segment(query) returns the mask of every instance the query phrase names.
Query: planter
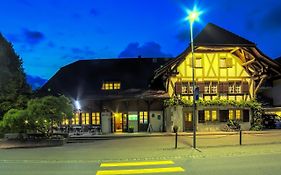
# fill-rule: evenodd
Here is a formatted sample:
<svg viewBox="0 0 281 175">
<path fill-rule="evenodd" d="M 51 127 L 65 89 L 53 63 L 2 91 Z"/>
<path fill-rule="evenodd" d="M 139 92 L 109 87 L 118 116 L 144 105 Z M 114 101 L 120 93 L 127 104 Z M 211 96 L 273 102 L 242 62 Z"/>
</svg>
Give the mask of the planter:
<svg viewBox="0 0 281 175">
<path fill-rule="evenodd" d="M 128 131 L 130 133 L 134 133 L 134 128 L 129 128 Z"/>
</svg>

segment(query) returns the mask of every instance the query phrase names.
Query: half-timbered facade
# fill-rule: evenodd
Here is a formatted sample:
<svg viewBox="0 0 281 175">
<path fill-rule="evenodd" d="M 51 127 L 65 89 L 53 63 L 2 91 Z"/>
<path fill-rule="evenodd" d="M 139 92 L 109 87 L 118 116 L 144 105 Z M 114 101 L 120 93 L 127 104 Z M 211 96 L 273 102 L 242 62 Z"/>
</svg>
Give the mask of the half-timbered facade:
<svg viewBox="0 0 281 175">
<path fill-rule="evenodd" d="M 248 108 L 231 105 L 231 101 L 249 101 L 255 99 L 257 93 L 261 85 L 267 80 L 280 75 L 280 68 L 279 64 L 265 56 L 261 51 L 257 49 L 255 44 L 243 38 L 213 24 L 208 24 L 205 28 L 194 40 L 195 49 L 194 52 L 194 71 L 195 83 L 199 90 L 199 99 L 204 101 L 221 100 L 227 101 L 230 105 L 220 106 L 213 105 L 211 106 L 203 106 L 198 105 L 196 114 L 198 126 L 197 130 L 206 131 L 221 130 L 225 125 L 228 120 L 236 120 L 241 123 L 242 129 L 246 130 L 250 128 L 251 114 L 251 110 Z M 166 77 L 166 87 L 170 97 L 177 97 L 185 100 L 192 101 L 193 97 L 192 80 L 192 55 L 189 47 L 185 52 L 162 68 L 158 69 L 156 76 L 162 76 Z M 181 131 L 193 130 L 192 125 L 192 108 L 179 106 L 176 108 L 167 108 L 165 112 L 169 121 L 167 127 L 171 132 L 173 125 L 178 125 Z"/>
</svg>

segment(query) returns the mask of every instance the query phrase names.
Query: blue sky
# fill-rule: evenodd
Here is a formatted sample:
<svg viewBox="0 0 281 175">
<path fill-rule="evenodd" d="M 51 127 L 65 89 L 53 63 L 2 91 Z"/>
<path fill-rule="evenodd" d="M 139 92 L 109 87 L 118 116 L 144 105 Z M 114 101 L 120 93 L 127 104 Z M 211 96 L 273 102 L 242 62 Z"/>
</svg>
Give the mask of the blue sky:
<svg viewBox="0 0 281 175">
<path fill-rule="evenodd" d="M 194 1 L 199 7 L 205 11 L 201 18 L 201 22 L 195 24 L 195 33 L 197 33 L 209 22 L 216 24 L 241 36 L 256 43 L 259 48 L 267 55 L 273 58 L 281 56 L 281 48 L 279 45 L 281 38 L 281 2 L 276 0 L 216 0 L 208 1 L 204 0 L 200 1 L 182 0 L 11 0 L 7 1 L 1 0 L 0 22 L 0 32 L 13 44 L 16 51 L 24 61 L 24 68 L 28 75 L 37 76 L 48 80 L 60 67 L 80 59 L 135 57 L 142 54 L 142 57 L 165 57 L 176 56 L 182 52 L 189 43 L 189 34 L 187 22 L 183 20 L 186 16 L 185 8 L 193 8 Z"/>
</svg>

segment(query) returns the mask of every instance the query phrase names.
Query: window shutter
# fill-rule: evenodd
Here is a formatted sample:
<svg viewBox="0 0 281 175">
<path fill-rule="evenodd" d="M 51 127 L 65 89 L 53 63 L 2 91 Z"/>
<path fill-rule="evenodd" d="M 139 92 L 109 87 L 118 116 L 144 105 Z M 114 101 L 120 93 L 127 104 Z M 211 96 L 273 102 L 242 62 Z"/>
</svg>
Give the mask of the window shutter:
<svg viewBox="0 0 281 175">
<path fill-rule="evenodd" d="M 180 82 L 176 82 L 175 85 L 175 94 L 181 94 L 182 92 L 182 83 Z"/>
<path fill-rule="evenodd" d="M 204 93 L 204 87 L 205 83 L 203 82 L 198 82 L 197 85 L 199 87 L 199 91 L 200 93 Z"/>
<path fill-rule="evenodd" d="M 249 93 L 249 86 L 248 82 L 242 82 L 242 93 L 246 94 Z"/>
<path fill-rule="evenodd" d="M 219 85 L 219 92 L 222 93 L 227 93 L 228 91 L 228 83 L 226 82 L 220 82 Z"/>
<path fill-rule="evenodd" d="M 227 57 L 226 60 L 226 67 L 230 68 L 231 67 L 233 66 L 232 62 L 232 58 L 231 57 Z"/>
</svg>

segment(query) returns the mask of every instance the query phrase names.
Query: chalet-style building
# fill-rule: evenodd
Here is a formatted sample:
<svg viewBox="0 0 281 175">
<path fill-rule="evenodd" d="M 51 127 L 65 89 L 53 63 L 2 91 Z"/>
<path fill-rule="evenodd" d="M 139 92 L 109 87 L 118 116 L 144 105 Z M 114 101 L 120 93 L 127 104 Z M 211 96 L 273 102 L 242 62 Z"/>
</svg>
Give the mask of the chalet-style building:
<svg viewBox="0 0 281 175">
<path fill-rule="evenodd" d="M 42 92 L 58 95 L 63 94 L 71 98 L 76 106 L 76 111 L 74 117 L 63 122 L 64 125 L 77 125 L 101 127 L 103 133 L 118 132 L 127 132 L 130 127 L 136 132 L 144 132 L 149 129 L 155 132 L 165 131 L 171 132 L 174 125 L 179 126 L 179 131 L 187 131 L 192 130 L 192 107 L 179 104 L 175 106 L 164 106 L 164 100 L 173 98 L 191 101 L 193 97 L 192 82 L 192 61 L 190 46 L 176 58 L 140 58 L 80 60 L 62 68 L 41 88 Z M 200 93 L 199 97 L 201 101 L 219 100 L 229 102 L 249 101 L 254 99 L 263 83 L 281 75 L 280 65 L 263 54 L 254 43 L 213 24 L 208 24 L 194 40 L 195 51 L 194 55 L 195 63 L 195 81 Z M 208 131 L 221 130 L 228 120 L 237 120 L 241 122 L 242 129 L 249 129 L 252 117 L 251 108 L 235 106 L 230 103 L 225 105 L 197 105 L 197 111 L 198 120 L 197 131 Z"/>
</svg>

